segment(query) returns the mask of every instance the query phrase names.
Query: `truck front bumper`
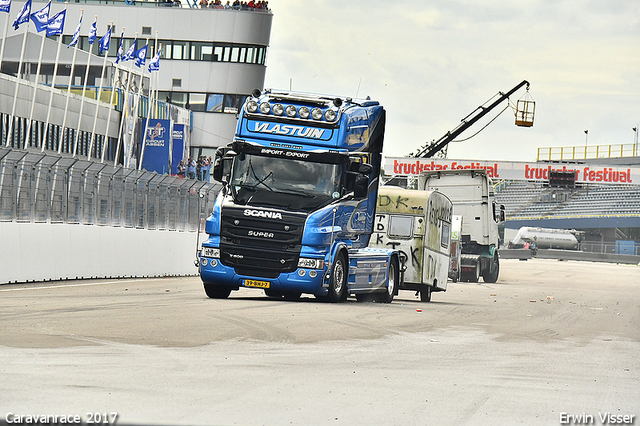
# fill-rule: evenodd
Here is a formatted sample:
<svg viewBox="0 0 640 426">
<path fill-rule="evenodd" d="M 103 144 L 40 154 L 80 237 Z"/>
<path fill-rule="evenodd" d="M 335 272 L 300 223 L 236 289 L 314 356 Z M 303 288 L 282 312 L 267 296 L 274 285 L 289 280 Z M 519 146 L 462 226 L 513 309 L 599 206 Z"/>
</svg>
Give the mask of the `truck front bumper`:
<svg viewBox="0 0 640 426">
<path fill-rule="evenodd" d="M 327 288 L 323 286 L 326 267 L 322 270 L 299 268 L 290 273 L 282 273 L 276 278 L 264 278 L 256 276 L 250 276 L 237 274 L 233 268 L 223 265 L 218 259 L 199 256 L 199 263 L 200 275 L 203 282 L 208 283 L 227 286 L 237 289 L 241 287 L 265 289 L 270 289 L 277 292 L 288 293 L 307 293 L 319 296 L 325 296 L 328 292 Z"/>
</svg>

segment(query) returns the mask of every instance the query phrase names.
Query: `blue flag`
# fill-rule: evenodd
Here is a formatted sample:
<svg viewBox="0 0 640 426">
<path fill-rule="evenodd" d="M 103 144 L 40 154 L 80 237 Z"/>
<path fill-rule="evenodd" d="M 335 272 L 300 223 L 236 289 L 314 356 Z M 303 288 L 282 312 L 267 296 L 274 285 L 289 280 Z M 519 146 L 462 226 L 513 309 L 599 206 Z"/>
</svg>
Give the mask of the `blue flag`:
<svg viewBox="0 0 640 426">
<path fill-rule="evenodd" d="M 34 23 L 36 27 L 37 32 L 40 32 L 46 30 L 48 25 L 51 2 L 49 2 L 45 7 L 38 11 L 31 14 L 30 17 Z"/>
<path fill-rule="evenodd" d="M 0 11 L 9 13 L 10 11 L 11 0 L 0 0 Z"/>
<path fill-rule="evenodd" d="M 139 67 L 145 65 L 146 61 L 146 56 L 148 47 L 148 43 L 146 45 L 136 52 L 136 54 L 135 65 Z"/>
<path fill-rule="evenodd" d="M 55 35 L 60 35 L 63 33 L 64 25 L 66 14 L 66 9 L 51 17 L 48 22 L 46 33 L 47 37 Z"/>
<path fill-rule="evenodd" d="M 115 63 L 117 64 L 118 63 L 122 60 L 124 51 L 123 43 L 124 37 L 124 30 L 121 34 L 117 55 Z"/>
<path fill-rule="evenodd" d="M 159 50 L 150 62 L 148 68 L 149 72 L 155 71 L 159 71 L 160 53 L 160 51 Z"/>
<path fill-rule="evenodd" d="M 31 5 L 31 0 L 27 0 L 27 1 L 23 6 L 18 15 L 16 19 L 13 23 L 14 29 L 17 30 L 19 26 L 23 23 L 27 23 L 29 19 L 30 15 Z"/>
<path fill-rule="evenodd" d="M 111 28 L 110 26 L 107 32 L 99 41 L 99 55 L 101 55 L 105 52 L 109 50 L 110 45 L 111 33 Z"/>
<path fill-rule="evenodd" d="M 89 44 L 93 44 L 97 37 L 97 23 L 95 20 L 90 29 L 88 40 Z"/>
<path fill-rule="evenodd" d="M 133 43 L 128 50 L 123 56 L 122 59 L 123 62 L 126 61 L 136 58 L 137 48 L 137 38 L 136 38 Z"/>
<path fill-rule="evenodd" d="M 82 18 L 82 14 L 81 16 L 75 32 L 74 33 L 72 39 L 70 43 L 67 47 L 68 48 L 72 46 L 74 46 L 78 43 L 80 31 L 81 30 Z"/>
</svg>

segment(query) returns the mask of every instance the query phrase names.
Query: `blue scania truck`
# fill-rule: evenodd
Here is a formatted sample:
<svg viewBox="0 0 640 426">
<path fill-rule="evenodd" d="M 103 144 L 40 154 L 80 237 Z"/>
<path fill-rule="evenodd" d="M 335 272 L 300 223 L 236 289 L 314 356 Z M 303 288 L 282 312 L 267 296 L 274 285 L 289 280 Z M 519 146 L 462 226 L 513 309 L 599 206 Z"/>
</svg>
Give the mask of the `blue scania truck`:
<svg viewBox="0 0 640 426">
<path fill-rule="evenodd" d="M 224 185 L 204 226 L 207 235 L 198 254 L 198 265 L 205 292 L 211 298 L 227 298 L 233 290 L 245 287 L 262 289 L 268 297 L 298 299 L 303 292 L 331 302 L 340 302 L 354 294 L 359 302 L 374 297 L 388 304 L 397 293 L 400 276 L 398 251 L 367 247 L 373 230 L 385 126 L 385 110 L 377 101 L 313 95 L 303 93 L 255 90 L 246 100 L 240 112 L 235 136 L 231 145 L 217 149 L 213 177 Z"/>
</svg>

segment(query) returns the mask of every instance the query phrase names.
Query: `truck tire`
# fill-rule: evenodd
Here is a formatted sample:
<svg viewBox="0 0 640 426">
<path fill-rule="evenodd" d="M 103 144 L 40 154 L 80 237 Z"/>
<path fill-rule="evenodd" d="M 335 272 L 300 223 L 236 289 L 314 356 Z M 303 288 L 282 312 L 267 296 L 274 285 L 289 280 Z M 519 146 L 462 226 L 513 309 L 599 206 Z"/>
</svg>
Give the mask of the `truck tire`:
<svg viewBox="0 0 640 426">
<path fill-rule="evenodd" d="M 398 279 L 399 275 L 399 271 L 397 261 L 394 257 L 390 263 L 388 276 L 387 287 L 385 292 L 382 298 L 382 303 L 391 303 L 394 297 L 398 290 L 399 281 Z"/>
<path fill-rule="evenodd" d="M 496 283 L 498 279 L 499 273 L 499 257 L 497 252 L 496 252 L 492 261 L 489 268 L 484 272 L 483 277 L 484 282 L 489 283 Z"/>
<path fill-rule="evenodd" d="M 223 286 L 210 283 L 203 283 L 204 289 L 206 294 L 209 298 L 220 299 L 227 299 L 230 294 L 232 289 L 227 286 Z"/>
<path fill-rule="evenodd" d="M 329 301 L 335 303 L 345 301 L 347 297 L 347 277 L 348 273 L 347 266 L 344 254 L 340 253 L 337 256 L 332 267 L 332 271 L 328 291 L 328 295 Z"/>
<path fill-rule="evenodd" d="M 432 287 L 427 285 L 424 285 L 422 289 L 421 291 L 420 289 L 420 300 L 423 302 L 429 302 L 431 301 Z"/>
</svg>

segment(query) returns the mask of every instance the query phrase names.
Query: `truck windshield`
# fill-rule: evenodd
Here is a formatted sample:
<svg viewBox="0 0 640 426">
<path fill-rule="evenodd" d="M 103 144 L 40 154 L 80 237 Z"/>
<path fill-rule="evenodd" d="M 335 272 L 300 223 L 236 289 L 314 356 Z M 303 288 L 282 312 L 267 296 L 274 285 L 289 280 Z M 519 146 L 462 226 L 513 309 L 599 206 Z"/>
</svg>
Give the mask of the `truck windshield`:
<svg viewBox="0 0 640 426">
<path fill-rule="evenodd" d="M 312 162 L 305 161 L 240 154 L 234 160 L 230 183 L 235 201 L 240 204 L 261 205 L 275 206 L 294 210 L 311 211 L 329 203 L 341 196 L 341 185 L 342 165 Z"/>
</svg>

